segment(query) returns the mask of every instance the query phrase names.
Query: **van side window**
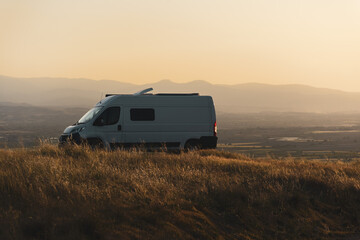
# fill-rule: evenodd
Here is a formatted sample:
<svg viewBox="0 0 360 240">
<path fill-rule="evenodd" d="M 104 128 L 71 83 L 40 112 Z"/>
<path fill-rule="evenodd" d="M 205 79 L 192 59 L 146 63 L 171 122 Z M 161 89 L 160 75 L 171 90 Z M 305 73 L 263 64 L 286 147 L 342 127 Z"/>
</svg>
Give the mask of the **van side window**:
<svg viewBox="0 0 360 240">
<path fill-rule="evenodd" d="M 94 125 L 94 126 L 98 126 L 111 125 L 115 124 L 119 121 L 120 115 L 120 107 L 109 107 L 95 120 Z"/>
<path fill-rule="evenodd" d="M 130 117 L 132 121 L 154 121 L 155 117 L 155 114 L 154 109 L 148 108 L 132 108 L 134 109 L 130 109 Z"/>
</svg>

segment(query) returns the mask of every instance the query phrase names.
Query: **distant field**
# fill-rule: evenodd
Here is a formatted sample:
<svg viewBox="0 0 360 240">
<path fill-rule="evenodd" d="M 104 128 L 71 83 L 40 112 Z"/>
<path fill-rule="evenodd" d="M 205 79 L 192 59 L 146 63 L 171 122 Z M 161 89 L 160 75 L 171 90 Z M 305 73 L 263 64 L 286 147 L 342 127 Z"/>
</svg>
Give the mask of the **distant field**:
<svg viewBox="0 0 360 240">
<path fill-rule="evenodd" d="M 87 111 L 87 109 L 77 108 L 51 108 L 28 106 L 23 106 L 1 105 L 0 103 L 0 148 L 5 146 L 10 147 L 23 147 L 21 146 L 30 147 L 39 145 L 39 140 L 43 139 L 58 138 L 63 131 L 65 127 L 74 123 Z"/>
<path fill-rule="evenodd" d="M 358 239 L 360 228 L 360 161 L 353 161 L 348 163 L 299 160 L 288 158 L 284 160 L 268 158 L 255 160 L 240 154 L 217 151 L 198 151 L 178 154 L 141 152 L 137 151 L 95 151 L 76 146 L 59 149 L 49 145 L 43 145 L 39 148 L 14 150 L 8 149 L 0 150 L 0 187 L 1 191 L 0 212 L 0 239 L 258 239 Z"/>
<path fill-rule="evenodd" d="M 239 153 L 246 155 L 250 157 L 260 158 L 268 156 L 278 158 L 287 158 L 289 157 L 312 160 L 315 159 L 325 161 L 342 161 L 347 162 L 349 161 L 360 160 L 360 152 L 354 151 L 344 151 L 322 150 L 306 150 L 306 146 L 297 146 L 299 150 L 291 150 L 297 148 L 293 146 L 286 146 L 282 148 L 275 148 L 271 146 L 264 146 L 259 143 L 261 145 L 250 145 L 247 143 L 233 143 L 231 144 L 218 144 L 217 149 L 220 150 Z M 328 149 L 327 147 L 323 149 Z"/>
</svg>

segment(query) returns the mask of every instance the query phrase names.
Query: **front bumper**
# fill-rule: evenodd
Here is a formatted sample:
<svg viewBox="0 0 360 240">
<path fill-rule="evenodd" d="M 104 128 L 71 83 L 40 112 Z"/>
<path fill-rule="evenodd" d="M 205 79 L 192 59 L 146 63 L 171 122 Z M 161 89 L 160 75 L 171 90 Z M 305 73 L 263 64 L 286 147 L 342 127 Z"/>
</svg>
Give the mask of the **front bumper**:
<svg viewBox="0 0 360 240">
<path fill-rule="evenodd" d="M 59 139 L 59 144 L 62 145 L 60 144 L 70 143 L 81 144 L 83 141 L 83 137 L 82 139 L 79 133 L 74 133 L 72 134 L 62 134 Z"/>
</svg>

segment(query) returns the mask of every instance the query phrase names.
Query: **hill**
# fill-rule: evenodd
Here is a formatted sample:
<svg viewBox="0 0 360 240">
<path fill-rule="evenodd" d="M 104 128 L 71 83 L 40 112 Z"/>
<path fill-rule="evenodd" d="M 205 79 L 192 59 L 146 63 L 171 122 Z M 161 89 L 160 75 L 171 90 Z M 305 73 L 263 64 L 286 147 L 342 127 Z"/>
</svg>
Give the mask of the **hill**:
<svg viewBox="0 0 360 240">
<path fill-rule="evenodd" d="M 240 155 L 216 151 L 200 151 L 176 154 L 133 151 L 94 151 L 76 146 L 60 149 L 46 144 L 39 148 L 14 150 L 0 149 L 0 187 L 1 191 L 0 212 L 0 239 L 7 239 L 356 239 L 360 230 L 360 167 L 359 162 L 350 163 L 309 161 L 289 159 L 283 160 L 266 159 L 256 160 Z"/>
<path fill-rule="evenodd" d="M 117 81 L 103 80 L 99 81 L 84 79 L 47 78 L 29 79 L 23 79 L 0 76 L 0 102 L 25 103 L 40 106 L 83 107 L 89 107 L 94 105 L 98 101 L 107 93 L 133 93 L 152 86 L 156 92 L 199 92 L 200 94 L 213 96 L 218 111 L 231 113 L 250 112 L 272 111 L 283 112 L 337 112 L 352 111 L 359 112 L 360 106 L 360 93 L 352 93 L 329 89 L 323 89 L 300 85 L 270 85 L 253 83 L 233 85 L 221 85 L 211 84 L 204 81 L 195 81 L 187 83 L 175 83 L 168 80 L 165 80 L 151 84 L 139 85 L 124 83 Z"/>
</svg>

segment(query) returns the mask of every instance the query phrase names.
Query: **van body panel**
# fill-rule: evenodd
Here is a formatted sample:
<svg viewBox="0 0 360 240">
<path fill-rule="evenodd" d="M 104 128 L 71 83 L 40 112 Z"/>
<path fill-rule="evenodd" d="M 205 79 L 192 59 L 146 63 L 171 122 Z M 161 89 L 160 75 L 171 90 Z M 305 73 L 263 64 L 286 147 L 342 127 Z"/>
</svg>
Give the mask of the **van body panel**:
<svg viewBox="0 0 360 240">
<path fill-rule="evenodd" d="M 187 143 L 197 141 L 198 145 L 204 148 L 216 148 L 217 137 L 215 136 L 214 129 L 216 121 L 216 115 L 213 101 L 210 96 L 168 94 L 160 95 L 144 94 L 146 95 L 112 95 L 103 99 L 94 106 L 103 107 L 91 120 L 85 123 L 66 128 L 60 139 L 60 143 L 69 138 L 68 136 L 75 133 L 79 135 L 80 139 L 100 139 L 106 147 L 127 147 L 139 145 L 151 146 L 157 148 L 161 146 L 169 148 L 184 148 Z M 120 108 L 120 115 L 117 122 L 112 121 L 110 125 L 101 125 L 99 119 L 102 115 L 106 116 L 108 108 Z M 111 114 L 107 117 L 112 118 Z"/>
</svg>

